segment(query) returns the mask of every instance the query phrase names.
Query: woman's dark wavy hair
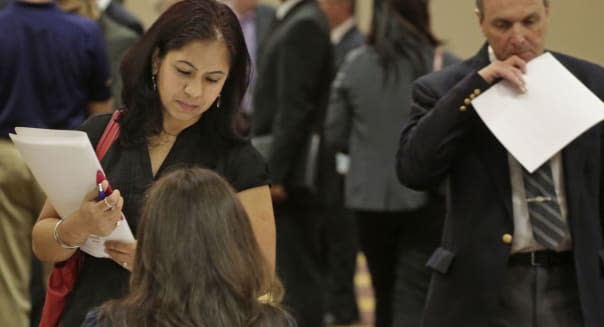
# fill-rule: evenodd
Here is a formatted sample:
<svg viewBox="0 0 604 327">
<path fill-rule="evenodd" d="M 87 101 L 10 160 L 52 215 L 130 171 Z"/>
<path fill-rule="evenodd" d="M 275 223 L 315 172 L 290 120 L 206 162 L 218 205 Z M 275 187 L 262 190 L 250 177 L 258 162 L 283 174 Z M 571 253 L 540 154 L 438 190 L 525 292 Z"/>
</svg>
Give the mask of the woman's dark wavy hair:
<svg viewBox="0 0 604 327">
<path fill-rule="evenodd" d="M 291 316 L 278 305 L 284 291 L 267 264 L 256 241 L 249 219 L 236 194 L 225 180 L 210 170 L 199 168 L 181 168 L 165 175 L 150 188 L 137 233 L 137 247 L 129 293 L 121 299 L 108 302 L 100 308 L 100 326 L 141 327 L 167 326 L 216 327 L 281 327 L 294 325 Z M 275 301 L 263 301 L 258 298 L 270 291 Z"/>
<path fill-rule="evenodd" d="M 367 43 L 374 48 L 380 59 L 380 63 L 386 74 L 386 80 L 390 72 L 397 71 L 398 60 L 402 57 L 410 60 L 416 77 L 430 71 L 431 61 L 427 62 L 423 51 L 426 45 L 433 47 L 438 47 L 441 43 L 432 32 L 429 9 L 429 0 L 386 0 L 381 5 L 373 20 Z"/>
<path fill-rule="evenodd" d="M 149 136 L 160 133 L 162 127 L 161 102 L 158 92 L 153 89 L 152 78 L 152 60 L 154 52 L 157 48 L 160 60 L 170 51 L 179 49 L 191 42 L 223 39 L 228 49 L 230 64 L 230 71 L 221 93 L 219 109 L 215 102 L 202 116 L 200 120 L 205 134 L 214 145 L 218 142 L 232 142 L 238 139 L 234 131 L 234 117 L 248 84 L 250 69 L 250 60 L 242 31 L 238 19 L 229 7 L 214 0 L 184 0 L 176 3 L 160 16 L 139 41 L 132 46 L 125 55 L 120 67 L 123 84 L 122 96 L 125 106 L 120 122 L 121 129 L 120 140 L 124 145 L 142 142 Z"/>
</svg>

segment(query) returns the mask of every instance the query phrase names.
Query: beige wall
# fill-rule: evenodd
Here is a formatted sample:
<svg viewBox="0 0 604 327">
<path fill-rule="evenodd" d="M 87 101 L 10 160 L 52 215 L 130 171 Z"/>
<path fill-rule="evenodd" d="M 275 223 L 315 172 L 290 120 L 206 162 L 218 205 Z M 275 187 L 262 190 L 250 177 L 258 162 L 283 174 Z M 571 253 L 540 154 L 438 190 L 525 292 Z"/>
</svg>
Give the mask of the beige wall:
<svg viewBox="0 0 604 327">
<path fill-rule="evenodd" d="M 157 0 L 124 0 L 125 7 L 132 13 L 139 17 L 143 23 L 144 27 L 147 28 L 150 26 L 157 16 L 156 7 Z"/>
<path fill-rule="evenodd" d="M 604 0 L 551 0 L 552 4 L 548 42 L 548 48 L 586 59 L 604 65 L 604 39 L 600 36 L 604 29 Z M 478 23 L 473 11 L 474 7 L 474 0 L 432 0 L 433 25 L 436 33 L 439 37 L 446 41 L 449 48 L 461 57 L 467 57 L 473 55 L 480 46 L 484 40 L 478 27 Z M 146 26 L 150 25 L 156 16 L 155 7 L 156 0 L 126 0 L 127 7 L 141 18 Z M 357 0 L 359 22 L 363 31 L 368 31 L 372 7 L 372 0 Z M 276 5 L 281 2 L 278 0 L 261 0 L 261 2 Z"/>
<path fill-rule="evenodd" d="M 604 66 L 604 50 L 602 34 L 604 30 L 604 0 L 551 0 L 550 24 L 547 43 L 548 48 L 586 59 Z M 484 40 L 480 32 L 477 19 L 473 12 L 474 6 L 474 0 L 432 0 L 433 24 L 436 34 L 446 41 L 450 49 L 460 56 L 465 57 L 473 55 Z"/>
</svg>

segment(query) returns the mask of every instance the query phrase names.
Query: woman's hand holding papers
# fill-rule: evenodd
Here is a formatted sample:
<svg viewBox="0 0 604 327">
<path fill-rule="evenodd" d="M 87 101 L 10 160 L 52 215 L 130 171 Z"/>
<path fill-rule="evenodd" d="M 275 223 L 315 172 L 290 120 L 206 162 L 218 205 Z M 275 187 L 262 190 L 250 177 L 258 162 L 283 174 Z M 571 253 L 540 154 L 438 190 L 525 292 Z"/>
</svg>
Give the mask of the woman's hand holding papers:
<svg viewBox="0 0 604 327">
<path fill-rule="evenodd" d="M 131 272 L 134 262 L 134 255 L 135 257 L 137 242 L 105 241 L 105 251 L 113 261 L 114 261 L 125 269 Z"/>
<path fill-rule="evenodd" d="M 123 197 L 121 195 L 119 190 L 113 190 L 111 194 L 101 200 L 97 200 L 98 190 L 96 189 L 87 193 L 80 207 L 79 213 L 76 214 L 79 224 L 88 234 L 92 234 L 100 236 L 107 236 L 115 229 L 122 218 Z M 105 180 L 101 183 L 105 191 L 108 187 L 109 183 Z"/>
<path fill-rule="evenodd" d="M 119 191 L 115 190 L 102 200 L 97 200 L 100 191 L 96 188 L 86 194 L 81 204 L 80 209 L 69 217 L 65 219 L 64 223 L 58 224 L 59 215 L 51 203 L 47 200 L 33 229 L 33 237 L 38 239 L 39 243 L 34 243 L 34 251 L 41 260 L 56 262 L 64 261 L 75 253 L 75 247 L 79 246 L 92 234 L 100 236 L 107 236 L 115 229 L 122 218 L 122 209 L 124 201 Z M 108 182 L 104 179 L 101 184 L 105 192 L 108 187 Z M 73 248 L 66 248 L 60 244 L 76 246 Z M 60 238 L 61 243 L 55 238 Z"/>
</svg>

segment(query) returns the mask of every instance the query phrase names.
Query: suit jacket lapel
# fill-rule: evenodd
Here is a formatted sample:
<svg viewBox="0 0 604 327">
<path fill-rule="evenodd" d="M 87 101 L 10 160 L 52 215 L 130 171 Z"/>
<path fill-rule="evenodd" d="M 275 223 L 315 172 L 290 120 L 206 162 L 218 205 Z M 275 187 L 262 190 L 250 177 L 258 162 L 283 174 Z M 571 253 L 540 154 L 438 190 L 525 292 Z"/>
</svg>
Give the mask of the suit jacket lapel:
<svg viewBox="0 0 604 327">
<path fill-rule="evenodd" d="M 279 27 L 299 10 L 304 5 L 308 2 L 310 2 L 310 0 L 302 0 L 294 5 L 285 15 L 285 16 L 281 18 L 277 18 L 274 20 L 270 30 L 272 35 L 273 33 L 274 35 L 275 30 L 279 28 Z"/>
<path fill-rule="evenodd" d="M 255 17 L 257 46 L 260 46 L 264 41 L 264 40 L 269 33 L 276 19 L 274 16 L 274 12 L 260 6 L 264 5 L 260 5 L 256 10 Z"/>
<path fill-rule="evenodd" d="M 283 26 L 285 22 L 289 19 L 299 10 L 306 4 L 314 0 L 302 0 L 294 5 L 286 14 L 285 16 L 280 19 L 276 17 L 273 20 L 268 29 L 268 32 L 265 36 L 264 40 L 258 44 L 258 51 L 257 55 L 259 59 L 262 57 L 264 52 L 266 52 L 272 42 L 272 39 L 279 33 L 279 29 Z"/>
<path fill-rule="evenodd" d="M 287 12 L 285 16 L 281 18 L 275 17 L 270 24 L 265 35 L 263 40 L 259 40 L 258 47 L 258 52 L 257 54 L 259 59 L 261 57 L 261 53 L 263 53 L 271 42 L 271 41 L 278 33 L 278 31 L 283 25 L 301 6 L 308 1 L 304 0 L 296 4 Z"/>
<path fill-rule="evenodd" d="M 483 130 L 478 133 L 477 137 L 480 149 L 479 158 L 492 181 L 495 191 L 499 194 L 498 198 L 500 198 L 505 209 L 509 217 L 513 217 L 511 190 L 511 185 L 508 160 L 508 155 L 507 151 L 485 126 Z"/>
</svg>

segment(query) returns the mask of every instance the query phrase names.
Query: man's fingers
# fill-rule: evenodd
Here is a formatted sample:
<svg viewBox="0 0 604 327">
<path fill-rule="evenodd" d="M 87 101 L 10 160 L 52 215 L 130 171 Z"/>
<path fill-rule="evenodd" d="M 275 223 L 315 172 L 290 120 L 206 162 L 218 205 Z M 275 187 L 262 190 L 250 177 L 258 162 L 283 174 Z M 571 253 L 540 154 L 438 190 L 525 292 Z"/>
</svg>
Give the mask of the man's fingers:
<svg viewBox="0 0 604 327">
<path fill-rule="evenodd" d="M 526 73 L 526 65 L 527 65 L 526 61 L 515 55 L 513 56 L 512 56 L 505 61 L 518 69 L 524 74 Z"/>
<path fill-rule="evenodd" d="M 516 68 L 512 69 L 512 79 L 513 79 L 512 83 L 522 92 L 526 92 L 526 88 L 524 79 L 522 75 L 522 71 Z"/>
</svg>

